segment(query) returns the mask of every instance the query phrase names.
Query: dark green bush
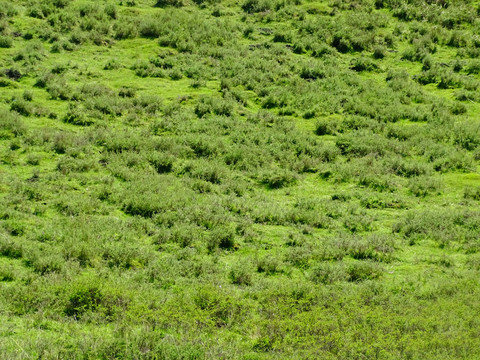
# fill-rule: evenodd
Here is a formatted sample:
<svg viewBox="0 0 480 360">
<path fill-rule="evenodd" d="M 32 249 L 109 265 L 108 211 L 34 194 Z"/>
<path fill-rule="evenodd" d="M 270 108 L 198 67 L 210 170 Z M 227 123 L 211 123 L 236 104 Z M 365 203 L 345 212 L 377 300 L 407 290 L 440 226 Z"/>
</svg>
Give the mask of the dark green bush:
<svg viewBox="0 0 480 360">
<path fill-rule="evenodd" d="M 0 269 L 0 282 L 3 281 L 7 282 L 16 280 L 15 279 L 15 273 L 13 269 L 4 267 L 6 268 L 4 268 Z"/>
<path fill-rule="evenodd" d="M 393 240 L 387 236 L 373 234 L 366 237 L 355 237 L 350 240 L 347 240 L 344 244 L 345 252 L 353 258 L 359 260 L 368 260 L 384 262 L 388 262 L 392 260 L 392 255 L 395 249 Z"/>
<path fill-rule="evenodd" d="M 453 115 L 458 115 L 465 114 L 467 111 L 467 109 L 465 105 L 461 103 L 455 102 L 453 106 L 452 106 L 450 110 Z"/>
<path fill-rule="evenodd" d="M 13 45 L 13 41 L 10 37 L 6 36 L 0 35 L 0 48 L 11 48 Z"/>
<path fill-rule="evenodd" d="M 293 36 L 291 33 L 284 31 L 278 31 L 274 33 L 273 41 L 276 42 L 284 43 L 288 43 L 292 41 Z"/>
<path fill-rule="evenodd" d="M 0 237 L 0 254 L 3 256 L 14 259 L 23 257 L 24 251 L 22 244 L 18 241 L 14 241 L 13 239 L 9 238 L 3 234 Z"/>
<path fill-rule="evenodd" d="M 103 68 L 105 70 L 117 70 L 122 67 L 118 62 L 116 59 L 112 59 L 108 61 Z"/>
<path fill-rule="evenodd" d="M 373 53 L 373 57 L 376 59 L 383 59 L 387 55 L 387 51 L 386 47 L 382 46 L 376 46 L 374 49 Z"/>
<path fill-rule="evenodd" d="M 133 103 L 136 109 L 145 113 L 149 115 L 154 115 L 162 109 L 163 102 L 161 98 L 155 95 L 143 95 L 138 97 L 134 98 Z"/>
<path fill-rule="evenodd" d="M 272 2 L 269 0 L 246 0 L 241 6 L 243 10 L 244 11 L 248 13 L 253 13 L 264 12 L 272 9 Z"/>
<path fill-rule="evenodd" d="M 118 94 L 120 97 L 127 98 L 134 98 L 136 94 L 136 90 L 132 88 L 126 87 L 121 87 L 118 92 Z"/>
<path fill-rule="evenodd" d="M 460 86 L 460 82 L 459 78 L 457 74 L 451 73 L 445 73 L 443 72 L 440 76 L 440 81 L 437 86 L 440 89 L 446 89 L 455 88 Z"/>
<path fill-rule="evenodd" d="M 198 102 L 195 108 L 195 114 L 199 117 L 203 117 L 208 114 L 214 114 L 218 115 L 229 116 L 232 114 L 234 107 L 233 101 L 224 99 L 220 99 L 212 97 L 202 97 Z"/>
<path fill-rule="evenodd" d="M 368 280 L 373 280 L 379 278 L 383 273 L 383 268 L 376 263 L 371 262 L 367 261 L 357 261 L 346 266 L 346 272 L 348 281 L 352 282 L 356 282 Z"/>
<path fill-rule="evenodd" d="M 362 57 L 352 60 L 352 61 L 349 68 L 357 72 L 368 71 L 374 71 L 378 69 L 378 67 L 374 61 L 366 57 Z"/>
<path fill-rule="evenodd" d="M 211 252 L 218 248 L 225 250 L 230 250 L 234 249 L 236 245 L 235 242 L 235 235 L 233 230 L 229 227 L 217 227 L 211 231 L 208 238 L 207 247 L 210 252 Z"/>
<path fill-rule="evenodd" d="M 282 272 L 282 266 L 281 262 L 277 259 L 273 257 L 269 256 L 265 257 L 257 260 L 257 272 L 261 273 L 265 273 L 267 275 L 274 275 L 274 274 Z"/>
<path fill-rule="evenodd" d="M 117 9 L 113 3 L 110 3 L 106 5 L 104 9 L 105 14 L 111 18 L 112 19 L 117 19 L 118 15 Z"/>
<path fill-rule="evenodd" d="M 53 80 L 47 84 L 47 91 L 51 97 L 52 99 L 69 100 L 76 96 L 75 95 L 71 88 L 65 81 L 61 80 Z"/>
<path fill-rule="evenodd" d="M 23 94 L 22 95 L 23 99 L 26 101 L 31 102 L 33 99 L 33 92 L 29 90 L 25 90 Z"/>
<path fill-rule="evenodd" d="M 480 128 L 478 124 L 471 122 L 466 123 L 460 123 L 455 127 L 453 137 L 455 145 L 456 144 L 467 150 L 471 151 L 476 149 L 480 144 Z"/>
<path fill-rule="evenodd" d="M 10 69 L 5 69 L 3 72 L 5 76 L 12 80 L 16 81 L 20 79 L 23 75 L 18 69 L 14 68 L 8 68 Z"/>
<path fill-rule="evenodd" d="M 320 119 L 316 121 L 316 125 L 315 134 L 320 136 L 325 135 L 331 135 L 335 134 L 336 130 L 336 123 L 332 120 L 324 119 Z"/>
<path fill-rule="evenodd" d="M 157 0 L 154 6 L 157 7 L 166 7 L 171 6 L 176 7 L 180 7 L 184 6 L 183 0 Z"/>
<path fill-rule="evenodd" d="M 41 255 L 36 253 L 34 257 L 28 257 L 26 261 L 27 265 L 33 268 L 34 271 L 42 275 L 53 273 L 57 273 L 61 271 L 64 261 L 60 256 L 56 255 L 45 256 L 44 254 Z"/>
<path fill-rule="evenodd" d="M 294 173 L 289 171 L 283 170 L 278 169 L 264 173 L 261 178 L 261 183 L 266 185 L 269 189 L 279 189 L 284 187 L 289 186 L 295 183 L 297 179 Z"/>
<path fill-rule="evenodd" d="M 465 199 L 480 200 L 480 187 L 466 187 L 464 190 L 464 197 Z"/>
<path fill-rule="evenodd" d="M 14 98 L 11 103 L 10 106 L 10 110 L 19 113 L 20 115 L 27 116 L 27 117 L 33 114 L 34 110 L 32 105 L 27 101 L 22 98 Z"/>
<path fill-rule="evenodd" d="M 94 311 L 101 305 L 104 300 L 104 295 L 101 291 L 97 286 L 86 286 L 76 290 L 69 298 L 68 303 L 65 308 L 64 311 L 67 316 L 73 316 L 77 318 L 81 317 L 85 312 L 90 311 Z"/>
<path fill-rule="evenodd" d="M 252 284 L 252 275 L 250 270 L 246 265 L 241 263 L 242 264 L 237 264 L 235 267 L 230 270 L 229 274 L 229 278 L 232 284 L 239 285 L 248 286 Z"/>
<path fill-rule="evenodd" d="M 120 22 L 116 22 L 113 26 L 114 36 L 114 38 L 118 40 L 127 39 L 131 39 L 137 37 L 139 33 L 139 31 L 135 23 L 128 21 L 124 21 Z"/>
<path fill-rule="evenodd" d="M 5 1 L 1 1 L 0 4 L 0 19 L 2 19 L 12 17 L 18 14 L 18 12 L 16 8 L 11 2 Z"/>
<path fill-rule="evenodd" d="M 345 266 L 341 263 L 333 262 L 335 263 L 325 262 L 326 263 L 321 263 L 312 268 L 310 275 L 310 280 L 315 283 L 320 284 L 324 284 L 328 285 L 337 282 L 341 281 L 345 281 L 348 279 L 348 275 L 346 271 Z"/>
<path fill-rule="evenodd" d="M 225 168 L 217 164 L 206 161 L 199 161 L 195 162 L 191 162 L 186 164 L 182 172 L 194 178 L 200 179 L 209 182 L 213 184 L 221 184 L 227 175 L 228 174 Z"/>
<path fill-rule="evenodd" d="M 65 115 L 62 119 L 63 122 L 70 124 L 82 126 L 89 126 L 95 123 L 94 119 L 90 118 L 86 113 L 85 109 L 78 106 L 74 104 L 70 104 L 69 109 Z"/>
<path fill-rule="evenodd" d="M 173 170 L 174 158 L 165 154 L 159 153 L 153 153 L 149 158 L 150 164 L 153 166 L 157 173 L 161 174 L 162 173 L 168 173 L 172 171 Z"/>
<path fill-rule="evenodd" d="M 141 22 L 139 29 L 139 33 L 142 37 L 151 38 L 158 38 L 162 33 L 160 19 L 150 18 Z"/>
<path fill-rule="evenodd" d="M 325 77 L 326 76 L 326 72 L 324 68 L 320 65 L 316 63 L 309 63 L 311 64 L 304 65 L 301 70 L 300 72 L 300 76 L 302 79 L 311 80 L 321 79 Z"/>
</svg>

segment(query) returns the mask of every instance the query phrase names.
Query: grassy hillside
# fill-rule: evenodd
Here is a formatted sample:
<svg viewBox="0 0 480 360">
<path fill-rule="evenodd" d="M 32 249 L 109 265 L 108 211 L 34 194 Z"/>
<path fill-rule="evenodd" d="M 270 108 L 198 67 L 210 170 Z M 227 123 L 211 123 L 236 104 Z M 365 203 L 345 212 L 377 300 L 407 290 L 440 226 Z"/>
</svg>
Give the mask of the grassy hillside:
<svg viewBox="0 0 480 360">
<path fill-rule="evenodd" d="M 480 359 L 480 60 L 480 2 L 465 0 L 238 0 L 111 0 L 0 0 L 0 359 Z"/>
</svg>

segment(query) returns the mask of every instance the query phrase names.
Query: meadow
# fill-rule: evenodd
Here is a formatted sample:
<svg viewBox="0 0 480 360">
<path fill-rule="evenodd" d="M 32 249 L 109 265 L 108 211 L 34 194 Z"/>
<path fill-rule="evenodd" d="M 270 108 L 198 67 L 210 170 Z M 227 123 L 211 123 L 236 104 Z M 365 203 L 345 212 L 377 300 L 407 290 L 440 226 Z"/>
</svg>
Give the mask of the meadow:
<svg viewBox="0 0 480 360">
<path fill-rule="evenodd" d="M 480 359 L 480 0 L 451 0 L 0 0 L 0 359 L 402 359 Z"/>
</svg>

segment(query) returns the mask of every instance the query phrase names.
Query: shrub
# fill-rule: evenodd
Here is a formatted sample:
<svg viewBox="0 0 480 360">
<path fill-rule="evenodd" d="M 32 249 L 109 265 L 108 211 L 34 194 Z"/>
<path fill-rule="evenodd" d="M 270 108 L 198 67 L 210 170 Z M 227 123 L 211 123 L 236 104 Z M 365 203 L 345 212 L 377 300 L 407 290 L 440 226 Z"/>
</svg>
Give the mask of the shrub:
<svg viewBox="0 0 480 360">
<path fill-rule="evenodd" d="M 355 237 L 344 242 L 343 246 L 346 253 L 356 260 L 367 260 L 389 262 L 392 258 L 392 254 L 394 251 L 394 243 L 392 239 L 387 236 L 373 234 L 365 237 Z"/>
<path fill-rule="evenodd" d="M 171 243 L 175 243 L 179 245 L 183 248 L 193 245 L 195 246 L 199 240 L 203 239 L 203 235 L 204 231 L 203 229 L 194 225 L 186 224 L 177 224 L 169 228 L 163 227 L 158 233 L 156 237 L 156 243 L 160 245 Z"/>
<path fill-rule="evenodd" d="M 50 95 L 52 99 L 69 100 L 76 96 L 75 95 L 70 86 L 68 86 L 66 82 L 62 80 L 56 80 L 58 81 L 53 81 L 48 83 L 47 87 L 47 91 Z"/>
<path fill-rule="evenodd" d="M 65 72 L 69 69 L 69 65 L 64 63 L 56 63 L 51 69 L 51 73 L 54 74 L 61 74 Z"/>
<path fill-rule="evenodd" d="M 270 171 L 263 174 L 261 178 L 261 183 L 265 184 L 268 188 L 273 189 L 279 189 L 293 184 L 297 181 L 296 175 L 292 172 L 286 170 L 282 170 L 278 170 Z"/>
<path fill-rule="evenodd" d="M 106 70 L 116 70 L 121 68 L 123 66 L 115 59 L 111 59 L 104 65 L 103 69 Z"/>
<path fill-rule="evenodd" d="M 4 268 L 0 269 L 0 282 L 3 281 L 5 281 L 6 282 L 15 280 L 15 273 L 13 268 L 2 267 Z"/>
<path fill-rule="evenodd" d="M 89 286 L 84 286 L 80 287 L 73 292 L 70 296 L 67 304 L 65 307 L 64 311 L 67 316 L 73 316 L 77 318 L 81 317 L 85 312 L 90 311 L 94 311 L 101 305 L 104 300 L 104 295 L 97 285 L 91 285 Z"/>
<path fill-rule="evenodd" d="M 32 115 L 34 110 L 32 105 L 28 102 L 26 101 L 22 98 L 14 98 L 11 103 L 10 106 L 10 110 L 18 113 L 24 116 L 28 116 Z"/>
<path fill-rule="evenodd" d="M 11 68 L 4 70 L 4 72 L 5 76 L 12 80 L 16 81 L 20 79 L 23 75 L 18 69 L 12 68 Z"/>
<path fill-rule="evenodd" d="M 464 190 L 464 197 L 465 199 L 480 200 L 480 187 L 466 187 Z"/>
<path fill-rule="evenodd" d="M 26 159 L 27 164 L 34 166 L 38 166 L 40 164 L 40 160 L 43 158 L 38 154 L 29 154 Z"/>
<path fill-rule="evenodd" d="M 246 0 L 241 6 L 242 10 L 248 13 L 253 13 L 264 12 L 272 9 L 272 4 L 270 0 Z"/>
<path fill-rule="evenodd" d="M 159 203 L 156 203 L 154 198 L 148 195 L 139 195 L 135 194 L 128 199 L 126 199 L 122 207 L 123 211 L 127 214 L 141 216 L 146 218 L 150 218 L 159 213 L 163 210 L 163 204 Z"/>
<path fill-rule="evenodd" d="M 326 44 L 313 44 L 309 47 L 311 47 L 312 54 L 311 55 L 316 58 L 321 58 L 327 55 L 335 55 L 335 50 L 331 47 Z"/>
<path fill-rule="evenodd" d="M 370 71 L 374 71 L 378 69 L 378 67 L 375 63 L 375 62 L 368 58 L 364 57 L 353 59 L 350 65 L 350 69 L 351 69 L 357 72 Z"/>
<path fill-rule="evenodd" d="M 132 88 L 128 87 L 121 87 L 118 92 L 118 94 L 120 97 L 127 98 L 131 98 L 135 97 L 136 93 L 136 90 Z"/>
<path fill-rule="evenodd" d="M 315 80 L 324 78 L 326 75 L 326 71 L 324 67 L 318 64 L 314 63 L 309 63 L 311 64 L 304 65 L 301 70 L 300 72 L 300 76 L 302 79 L 309 80 Z"/>
<path fill-rule="evenodd" d="M 1 1 L 0 4 L 0 19 L 8 18 L 17 15 L 18 12 L 14 5 L 10 2 L 5 1 Z"/>
<path fill-rule="evenodd" d="M 338 122 L 333 119 L 327 119 L 323 118 L 317 120 L 315 126 L 315 134 L 320 136 L 325 135 L 332 135 L 336 134 L 337 130 Z"/>
<path fill-rule="evenodd" d="M 81 159 L 65 156 L 60 159 L 57 164 L 57 170 L 63 174 L 67 174 L 73 172 L 86 172 L 91 170 L 95 168 L 97 164 L 91 159 Z M 66 212 L 70 215 L 78 215 L 80 212 L 80 210 L 75 209 L 75 205 L 72 206 L 59 203 L 58 209 L 62 212 Z M 79 204 L 78 208 L 86 211 L 90 213 L 92 209 L 88 209 L 88 203 L 83 204 Z"/>
<path fill-rule="evenodd" d="M 72 104 L 70 104 L 67 112 L 65 115 L 62 119 L 63 122 L 70 124 L 82 126 L 88 126 L 92 125 L 96 121 L 90 117 L 86 114 L 85 109 L 79 107 L 79 106 Z"/>
<path fill-rule="evenodd" d="M 387 51 L 386 47 L 382 46 L 376 46 L 374 49 L 373 53 L 373 57 L 376 59 L 382 59 L 386 56 L 387 52 Z"/>
<path fill-rule="evenodd" d="M 479 74 L 480 72 L 480 60 L 473 60 L 465 67 L 465 71 L 469 74 Z"/>
<path fill-rule="evenodd" d="M 257 272 L 261 273 L 265 273 L 267 275 L 273 275 L 279 272 L 282 272 L 281 263 L 279 260 L 274 257 L 270 256 L 267 256 L 257 260 Z"/>
<path fill-rule="evenodd" d="M 58 272 L 61 270 L 64 265 L 64 259 L 60 255 L 56 254 L 45 254 L 35 250 L 28 250 L 25 256 L 26 260 L 26 264 L 30 267 L 36 272 L 42 275 Z"/>
<path fill-rule="evenodd" d="M 428 164 L 422 163 L 418 161 L 410 161 L 395 157 L 395 158 L 386 159 L 385 164 L 397 175 L 407 177 L 411 177 L 429 174 L 431 172 L 431 168 Z"/>
<path fill-rule="evenodd" d="M 461 103 L 455 102 L 453 106 L 452 106 L 450 110 L 453 115 L 458 115 L 465 114 L 467 111 L 467 109 L 465 105 Z"/>
<path fill-rule="evenodd" d="M 124 109 L 124 103 L 117 98 L 113 96 L 105 95 L 100 96 L 92 97 L 87 97 L 84 102 L 84 106 L 87 111 L 88 115 L 96 117 L 101 117 L 102 114 L 107 115 L 112 115 L 117 116 L 121 115 Z"/>
<path fill-rule="evenodd" d="M 208 114 L 213 114 L 225 116 L 229 116 L 232 114 L 234 107 L 233 101 L 224 99 L 220 99 L 212 97 L 202 97 L 196 105 L 195 109 L 195 113 L 199 118 L 203 117 Z"/>
<path fill-rule="evenodd" d="M 163 102 L 161 98 L 155 95 L 141 95 L 140 97 L 136 98 L 133 100 L 133 104 L 137 110 L 140 110 L 150 115 L 154 115 L 159 111 L 161 110 Z"/>
<path fill-rule="evenodd" d="M 33 92 L 29 90 L 25 90 L 22 96 L 25 101 L 30 102 L 33 100 Z"/>
<path fill-rule="evenodd" d="M 10 37 L 6 36 L 0 35 L 0 48 L 11 48 L 13 45 L 13 41 Z"/>
<path fill-rule="evenodd" d="M 6 257 L 15 259 L 23 257 L 24 251 L 23 247 L 20 241 L 15 241 L 2 234 L 0 237 L 0 253 L 1 255 Z"/>
<path fill-rule="evenodd" d="M 121 22 L 117 22 L 113 25 L 114 37 L 114 38 L 118 40 L 135 38 L 139 33 L 136 24 L 132 22 L 127 21 L 123 21 Z"/>
<path fill-rule="evenodd" d="M 169 72 L 169 76 L 173 81 L 179 80 L 183 78 L 183 76 L 182 72 L 178 69 L 173 69 Z"/>
<path fill-rule="evenodd" d="M 248 286 L 252 284 L 252 275 L 248 265 L 241 263 L 236 265 L 230 270 L 229 274 L 229 278 L 232 284 L 239 285 Z"/>
<path fill-rule="evenodd" d="M 373 280 L 378 278 L 382 275 L 383 271 L 382 267 L 375 263 L 367 261 L 358 261 L 348 265 L 346 268 L 346 272 L 348 281 L 353 282 L 358 282 L 366 280 Z"/>
<path fill-rule="evenodd" d="M 335 262 L 334 263 L 326 262 L 325 263 L 321 263 L 312 268 L 309 278 L 313 282 L 319 284 L 324 284 L 328 285 L 336 282 L 343 281 L 347 281 L 347 273 L 344 264 Z"/>
<path fill-rule="evenodd" d="M 292 33 L 285 31 L 276 31 L 274 34 L 273 41 L 276 42 L 284 43 L 288 43 L 292 41 Z"/>
<path fill-rule="evenodd" d="M 352 233 L 356 233 L 366 231 L 372 231 L 372 218 L 364 213 L 358 214 L 350 214 L 343 217 L 343 223 L 344 227 Z"/>
<path fill-rule="evenodd" d="M 207 83 L 206 82 L 205 80 L 201 79 L 193 79 L 190 83 L 190 87 L 191 87 L 195 89 L 202 88 L 200 87 L 205 87 Z"/>
<path fill-rule="evenodd" d="M 162 7 L 160 8 L 172 6 L 173 7 L 180 7 L 184 6 L 184 4 L 183 0 L 157 0 L 154 6 L 157 7 Z"/>
<path fill-rule="evenodd" d="M 198 161 L 192 162 L 186 164 L 182 172 L 189 175 L 193 178 L 200 179 L 209 182 L 213 184 L 221 184 L 227 173 L 225 168 L 213 162 L 203 161 Z"/>
<path fill-rule="evenodd" d="M 460 83 L 458 75 L 453 73 L 445 73 L 443 72 L 440 76 L 440 81 L 437 86 L 440 89 L 446 89 L 455 88 L 460 86 Z"/>
<path fill-rule="evenodd" d="M 370 174 L 364 174 L 359 177 L 358 184 L 362 186 L 368 187 L 377 191 L 383 192 L 384 191 L 395 191 L 396 187 L 391 176 L 380 175 Z"/>
<path fill-rule="evenodd" d="M 112 19 L 117 19 L 118 14 L 115 5 L 112 3 L 110 3 L 106 5 L 104 9 L 105 14 L 111 18 Z"/>
<path fill-rule="evenodd" d="M 57 8 L 63 9 L 64 8 L 72 2 L 72 0 L 51 0 L 52 5 L 56 7 Z"/>
<path fill-rule="evenodd" d="M 159 19 L 152 18 L 148 18 L 147 20 L 142 21 L 139 28 L 139 32 L 142 37 L 151 38 L 157 38 L 162 34 L 163 34 L 161 25 Z"/>
<path fill-rule="evenodd" d="M 152 166 L 153 166 L 157 173 L 168 173 L 172 171 L 173 169 L 174 158 L 165 154 L 159 153 L 155 153 L 151 155 L 150 154 L 149 161 Z"/>
<path fill-rule="evenodd" d="M 346 34 L 336 33 L 338 34 L 334 34 L 333 38 L 330 44 L 331 46 L 341 53 L 345 53 L 349 52 L 353 50 L 353 47 L 351 42 L 348 36 L 344 35 Z"/>
<path fill-rule="evenodd" d="M 469 151 L 475 150 L 476 148 L 480 146 L 480 125 L 473 122 L 466 122 L 457 125 L 454 130 L 453 136 L 454 140 L 454 143 Z"/>
<path fill-rule="evenodd" d="M 207 249 L 211 252 L 218 248 L 225 250 L 231 250 L 235 248 L 235 235 L 234 231 L 230 227 L 226 227 L 222 226 L 223 227 L 217 227 L 210 232 L 208 239 L 207 245 Z"/>
<path fill-rule="evenodd" d="M 357 136 L 355 136 L 351 133 L 337 137 L 336 141 L 336 145 L 343 155 L 347 155 L 355 157 L 363 157 L 368 155 L 383 156 L 387 152 L 391 145 L 385 138 L 377 135 L 371 135 L 361 136 L 357 131 Z"/>
</svg>

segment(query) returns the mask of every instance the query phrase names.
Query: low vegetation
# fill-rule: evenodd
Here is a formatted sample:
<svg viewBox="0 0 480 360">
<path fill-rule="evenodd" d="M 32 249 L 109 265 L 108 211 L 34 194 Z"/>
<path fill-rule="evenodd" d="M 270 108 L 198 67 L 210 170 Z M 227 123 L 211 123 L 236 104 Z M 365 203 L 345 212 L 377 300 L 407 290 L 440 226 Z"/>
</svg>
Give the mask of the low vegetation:
<svg viewBox="0 0 480 360">
<path fill-rule="evenodd" d="M 480 5 L 476 1 L 374 0 L 248 0 L 244 1 L 184 0 L 14 0 L 0 2 L 0 358 L 10 359 L 440 359 L 471 359 L 480 357 L 479 323 L 480 221 L 480 95 Z"/>
</svg>

